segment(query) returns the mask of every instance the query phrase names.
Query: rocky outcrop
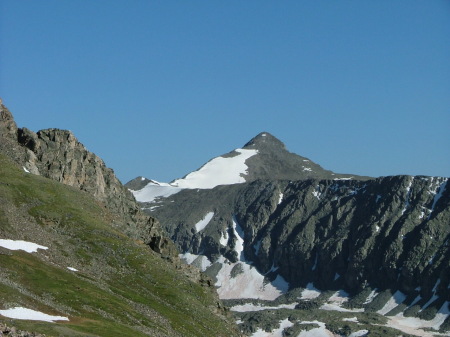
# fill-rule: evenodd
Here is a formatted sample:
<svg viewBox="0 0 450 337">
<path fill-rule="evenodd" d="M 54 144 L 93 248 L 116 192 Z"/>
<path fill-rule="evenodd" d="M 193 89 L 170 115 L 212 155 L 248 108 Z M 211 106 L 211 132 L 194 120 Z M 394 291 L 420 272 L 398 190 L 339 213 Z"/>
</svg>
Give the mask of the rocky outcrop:
<svg viewBox="0 0 450 337">
<path fill-rule="evenodd" d="M 11 327 L 6 325 L 6 324 L 0 322 L 0 336 L 15 337 L 45 337 L 46 335 L 33 332 L 31 332 L 20 330 L 15 327 Z"/>
<path fill-rule="evenodd" d="M 272 279 L 279 274 L 290 283 L 291 288 L 304 287 L 311 282 L 322 290 L 344 289 L 354 295 L 366 288 L 398 290 L 410 296 L 410 302 L 420 295 L 417 305 L 424 306 L 430 300 L 435 299 L 426 306 L 439 308 L 445 301 L 449 301 L 450 273 L 450 190 L 448 186 L 448 178 L 416 176 L 394 176 L 367 180 L 321 180 L 315 179 L 292 181 L 261 180 L 239 185 L 219 186 L 210 190 L 186 190 L 159 201 L 158 206 L 147 211 L 160 219 L 181 251 L 206 255 L 213 262 L 221 255 L 234 262 L 238 259 L 235 249 L 238 239 L 233 233 L 233 220 L 239 224 L 243 232 L 245 258 L 258 268 L 261 273 Z M 213 212 L 214 216 L 205 228 L 198 232 L 195 226 L 208 212 Z"/>
<path fill-rule="evenodd" d="M 268 132 L 262 132 L 253 138 L 244 145 L 243 149 L 253 149 L 258 151 L 258 155 L 249 158 L 246 162 L 249 168 L 248 174 L 245 178 L 247 182 L 258 180 L 271 180 L 276 179 L 289 180 L 312 179 L 310 178 L 321 179 L 332 179 L 336 177 L 350 177 L 350 175 L 342 174 L 336 174 L 331 171 L 323 169 L 322 167 L 311 160 L 288 151 L 282 142 Z M 367 177 L 358 177 L 364 179 Z"/>
<path fill-rule="evenodd" d="M 1 152 L 9 157 L 27 171 L 34 174 L 38 174 L 76 188 L 91 194 L 110 211 L 115 215 L 110 223 L 131 237 L 142 240 L 164 256 L 176 256 L 176 250 L 171 242 L 165 237 L 158 221 L 154 218 L 144 214 L 127 188 L 122 185 L 115 175 L 112 169 L 108 168 L 100 158 L 85 148 L 70 131 L 55 129 L 40 130 L 36 133 L 26 128 L 17 128 L 12 115 L 2 103 L 0 109 L 0 134 Z"/>
</svg>

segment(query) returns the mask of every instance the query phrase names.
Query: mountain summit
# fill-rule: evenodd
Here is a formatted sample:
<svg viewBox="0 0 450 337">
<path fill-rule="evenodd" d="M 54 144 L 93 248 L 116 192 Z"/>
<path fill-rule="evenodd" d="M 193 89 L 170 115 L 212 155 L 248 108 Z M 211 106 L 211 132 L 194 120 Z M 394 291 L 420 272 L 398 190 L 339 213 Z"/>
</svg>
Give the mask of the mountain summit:
<svg viewBox="0 0 450 337">
<path fill-rule="evenodd" d="M 147 178 L 139 177 L 128 182 L 125 186 L 132 190 L 138 201 L 143 202 L 151 202 L 160 197 L 166 197 L 185 189 L 211 189 L 220 185 L 230 185 L 244 183 L 259 180 L 294 180 L 317 179 L 351 179 L 364 180 L 368 178 L 345 174 L 337 174 L 323 168 L 309 159 L 290 152 L 286 148 L 283 142 L 267 132 L 261 132 L 242 147 L 212 159 L 198 169 L 168 184 L 156 182 Z"/>
<path fill-rule="evenodd" d="M 277 151 L 286 150 L 285 144 L 278 139 L 274 136 L 267 132 L 261 132 L 244 145 L 243 149 L 247 149 L 268 150 Z"/>
</svg>

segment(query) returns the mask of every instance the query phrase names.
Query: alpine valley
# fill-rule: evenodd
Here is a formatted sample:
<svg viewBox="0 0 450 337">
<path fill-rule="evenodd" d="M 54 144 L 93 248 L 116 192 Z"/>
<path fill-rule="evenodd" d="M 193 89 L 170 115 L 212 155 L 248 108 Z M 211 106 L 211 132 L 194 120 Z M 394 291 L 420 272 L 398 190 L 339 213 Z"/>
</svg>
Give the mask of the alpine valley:
<svg viewBox="0 0 450 337">
<path fill-rule="evenodd" d="M 242 333 L 253 336 L 387 336 L 412 335 L 425 336 L 450 335 L 450 241 L 450 191 L 447 177 L 395 176 L 374 178 L 334 173 L 323 168 L 309 159 L 289 152 L 282 142 L 267 132 L 263 132 L 238 149 L 209 161 L 199 169 L 169 183 L 161 183 L 140 176 L 126 184 L 147 214 L 156 217 L 182 254 L 181 258 L 200 269 L 212 279 L 220 297 L 235 315 Z"/>
<path fill-rule="evenodd" d="M 450 189 L 446 177 L 396 176 L 375 178 L 330 172 L 307 158 L 289 152 L 283 143 L 268 132 L 260 133 L 242 147 L 212 159 L 199 169 L 169 183 L 139 177 L 123 185 L 99 157 L 86 149 L 69 130 L 48 129 L 35 132 L 17 126 L 10 111 L 0 104 L 0 336 L 287 336 L 298 337 L 352 336 L 450 336 Z"/>
</svg>

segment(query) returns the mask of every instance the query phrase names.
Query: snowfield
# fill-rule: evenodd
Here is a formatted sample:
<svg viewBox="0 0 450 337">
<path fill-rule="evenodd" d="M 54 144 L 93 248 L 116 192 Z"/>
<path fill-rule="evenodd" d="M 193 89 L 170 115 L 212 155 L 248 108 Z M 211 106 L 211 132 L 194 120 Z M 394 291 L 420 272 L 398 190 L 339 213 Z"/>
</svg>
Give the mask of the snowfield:
<svg viewBox="0 0 450 337">
<path fill-rule="evenodd" d="M 267 300 L 274 300 L 289 289 L 289 284 L 279 274 L 273 282 L 268 282 L 264 275 L 259 272 L 255 267 L 251 265 L 251 261 L 246 260 L 244 254 L 244 232 L 233 216 L 232 223 L 233 234 L 236 238 L 235 248 L 239 261 L 232 263 L 222 255 L 213 263 L 221 266 L 216 276 L 217 280 L 216 285 L 220 299 L 236 299 L 247 298 Z M 194 265 L 204 271 L 212 265 L 211 261 L 204 255 L 198 255 L 187 252 L 179 255 L 186 263 Z M 207 216 L 213 212 L 207 214 L 198 228 L 202 227 L 208 221 Z M 226 244 L 225 237 L 221 243 Z"/>
<path fill-rule="evenodd" d="M 154 202 L 157 198 L 161 198 L 161 197 L 165 198 L 177 193 L 181 191 L 183 188 L 176 187 L 171 185 L 167 183 L 161 183 L 153 181 L 148 183 L 145 187 L 140 190 L 136 191 L 131 190 L 137 201 L 142 202 Z"/>
<path fill-rule="evenodd" d="M 243 176 L 247 174 L 248 167 L 245 163 L 246 160 L 258 153 L 258 150 L 239 149 L 234 150 L 239 154 L 233 157 L 217 157 L 211 160 L 198 170 L 189 174 L 184 178 L 175 180 L 171 185 L 178 187 L 192 189 L 211 189 L 219 185 L 228 185 L 242 183 L 246 182 Z"/>
<path fill-rule="evenodd" d="M 27 320 L 32 320 L 49 322 L 53 323 L 56 321 L 69 321 L 68 317 L 58 316 L 54 316 L 30 309 L 25 308 L 21 307 L 15 307 L 15 308 L 3 310 L 0 310 L 0 315 L 10 318 L 14 319 Z"/>
<path fill-rule="evenodd" d="M 197 233 L 204 229 L 209 223 L 213 217 L 214 216 L 214 212 L 208 212 L 204 217 L 204 218 L 195 224 L 196 231 Z"/>
<path fill-rule="evenodd" d="M 266 310 L 291 309 L 295 309 L 295 307 L 297 303 L 288 304 L 284 304 L 277 306 L 270 306 L 256 305 L 251 303 L 247 303 L 247 304 L 240 305 L 236 305 L 230 308 L 231 311 L 240 312 L 250 312 Z"/>
<path fill-rule="evenodd" d="M 21 250 L 25 251 L 29 253 L 37 252 L 38 248 L 39 249 L 47 250 L 49 248 L 47 247 L 30 242 L 21 240 L 0 239 L 0 247 L 2 247 L 11 250 Z"/>
<path fill-rule="evenodd" d="M 176 180 L 169 184 L 152 181 L 139 191 L 131 191 L 134 195 L 137 201 L 142 202 L 154 202 L 157 198 L 170 196 L 179 192 L 184 189 L 211 189 L 220 185 L 229 185 L 242 183 L 246 182 L 244 176 L 248 174 L 248 167 L 245 163 L 245 161 L 259 152 L 257 150 L 249 149 L 235 149 L 237 155 L 232 157 L 217 157 L 208 162 L 198 170 L 190 173 L 183 178 Z"/>
</svg>

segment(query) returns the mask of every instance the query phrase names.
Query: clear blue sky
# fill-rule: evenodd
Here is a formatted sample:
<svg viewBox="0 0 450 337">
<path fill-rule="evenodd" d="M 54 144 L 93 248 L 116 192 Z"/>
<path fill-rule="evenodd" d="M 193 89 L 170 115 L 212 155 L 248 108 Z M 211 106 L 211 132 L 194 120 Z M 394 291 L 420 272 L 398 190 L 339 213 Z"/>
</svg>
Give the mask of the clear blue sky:
<svg viewBox="0 0 450 337">
<path fill-rule="evenodd" d="M 161 181 L 170 181 L 198 168 L 209 159 L 243 145 L 260 131 L 268 131 L 284 142 L 290 151 L 308 157 L 325 168 L 337 172 L 376 176 L 402 174 L 450 176 L 450 0 L 309 1 L 227 1 L 211 0 L 205 1 L 98 0 L 94 1 L 28 0 L 12 1 L 0 0 L 0 96 L 15 116 L 17 124 L 35 130 L 53 127 L 72 130 L 82 143 L 105 160 L 123 182 L 140 175 Z"/>
</svg>

